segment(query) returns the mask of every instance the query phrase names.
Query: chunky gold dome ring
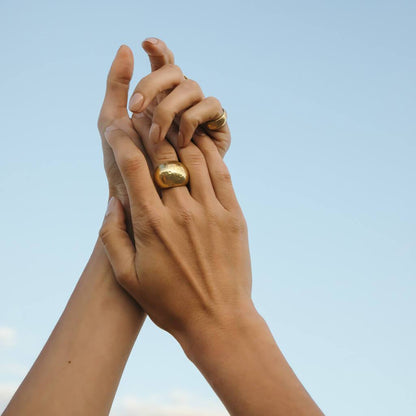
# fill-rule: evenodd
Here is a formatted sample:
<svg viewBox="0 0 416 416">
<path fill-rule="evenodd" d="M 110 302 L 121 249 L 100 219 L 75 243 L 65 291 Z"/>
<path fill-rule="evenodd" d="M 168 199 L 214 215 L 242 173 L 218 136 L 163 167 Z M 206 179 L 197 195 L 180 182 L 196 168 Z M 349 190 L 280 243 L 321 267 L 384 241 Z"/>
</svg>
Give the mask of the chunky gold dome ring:
<svg viewBox="0 0 416 416">
<path fill-rule="evenodd" d="M 188 170 L 181 162 L 175 161 L 168 161 L 170 162 L 163 163 L 158 166 L 155 171 L 154 176 L 155 181 L 158 187 L 165 189 L 182 186 L 186 186 L 189 181 L 189 174 Z"/>
<path fill-rule="evenodd" d="M 227 115 L 224 109 L 222 115 L 215 119 L 207 122 L 203 125 L 209 130 L 214 131 L 221 129 L 227 122 Z"/>
</svg>

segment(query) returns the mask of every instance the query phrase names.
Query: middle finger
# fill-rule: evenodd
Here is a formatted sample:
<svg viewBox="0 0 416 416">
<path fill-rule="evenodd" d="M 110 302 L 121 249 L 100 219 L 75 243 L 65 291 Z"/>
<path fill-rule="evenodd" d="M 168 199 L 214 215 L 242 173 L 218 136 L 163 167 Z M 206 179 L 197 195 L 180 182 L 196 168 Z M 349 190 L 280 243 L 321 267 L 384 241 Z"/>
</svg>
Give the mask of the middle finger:
<svg viewBox="0 0 416 416">
<path fill-rule="evenodd" d="M 150 139 L 149 128 L 150 130 L 151 121 L 142 113 L 133 114 L 132 121 L 134 126 L 141 137 L 146 152 L 150 159 L 152 167 L 152 172 L 154 172 L 159 165 L 173 161 L 179 161 L 174 147 L 169 142 L 165 140 L 161 142 L 155 143 Z M 164 204 L 170 204 L 178 206 L 188 200 L 190 196 L 187 186 L 176 187 L 162 190 L 161 193 Z"/>
</svg>

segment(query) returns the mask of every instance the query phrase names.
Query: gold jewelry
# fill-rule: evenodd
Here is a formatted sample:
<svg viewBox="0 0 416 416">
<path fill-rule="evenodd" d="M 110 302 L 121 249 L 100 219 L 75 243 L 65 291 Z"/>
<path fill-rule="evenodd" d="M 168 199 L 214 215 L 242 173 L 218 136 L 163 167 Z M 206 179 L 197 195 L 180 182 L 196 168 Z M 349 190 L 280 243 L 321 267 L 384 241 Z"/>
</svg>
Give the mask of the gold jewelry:
<svg viewBox="0 0 416 416">
<path fill-rule="evenodd" d="M 207 122 L 204 124 L 206 128 L 212 131 L 215 131 L 221 129 L 227 122 L 227 115 L 224 109 L 222 115 L 215 119 Z"/>
<path fill-rule="evenodd" d="M 165 189 L 182 186 L 186 186 L 189 181 L 189 174 L 188 170 L 181 162 L 177 161 L 170 161 L 165 163 L 160 164 L 156 169 L 154 173 L 154 178 L 156 183 L 160 188 Z"/>
</svg>

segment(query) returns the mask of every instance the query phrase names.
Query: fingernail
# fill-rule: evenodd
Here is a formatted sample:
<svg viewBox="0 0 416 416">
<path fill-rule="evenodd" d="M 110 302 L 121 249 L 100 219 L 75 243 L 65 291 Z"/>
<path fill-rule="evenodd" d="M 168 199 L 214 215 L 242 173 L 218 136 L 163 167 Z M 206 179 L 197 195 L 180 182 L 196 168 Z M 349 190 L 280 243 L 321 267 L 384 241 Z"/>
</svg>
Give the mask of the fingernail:
<svg viewBox="0 0 416 416">
<path fill-rule="evenodd" d="M 153 37 L 151 37 L 144 39 L 143 43 L 144 42 L 148 42 L 152 44 L 156 44 L 160 41 L 158 39 Z"/>
<path fill-rule="evenodd" d="M 106 216 L 107 216 L 111 213 L 114 208 L 115 204 L 115 198 L 113 197 L 111 197 L 108 203 L 107 209 L 105 215 Z"/>
<path fill-rule="evenodd" d="M 129 107 L 130 111 L 136 112 L 140 110 L 142 104 L 144 99 L 143 95 L 139 93 L 135 93 L 131 98 L 129 103 Z"/>
<path fill-rule="evenodd" d="M 149 131 L 149 136 L 150 140 L 154 143 L 158 143 L 160 140 L 160 128 L 158 124 L 157 123 L 153 123 Z"/>
</svg>

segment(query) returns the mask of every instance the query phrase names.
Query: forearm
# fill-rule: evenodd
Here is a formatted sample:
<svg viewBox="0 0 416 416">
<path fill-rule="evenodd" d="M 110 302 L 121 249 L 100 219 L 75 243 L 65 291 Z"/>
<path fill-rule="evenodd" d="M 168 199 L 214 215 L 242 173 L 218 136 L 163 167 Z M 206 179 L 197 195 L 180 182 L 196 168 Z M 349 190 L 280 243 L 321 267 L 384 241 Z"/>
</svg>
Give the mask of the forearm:
<svg viewBox="0 0 416 416">
<path fill-rule="evenodd" d="M 193 334 L 180 341 L 186 353 L 206 378 L 229 411 L 231 415 L 257 416 L 262 415 L 285 416 L 292 415 L 301 416 L 323 415 L 306 391 L 290 367 L 277 345 L 266 323 L 253 307 L 249 306 L 246 310 L 241 310 L 240 316 L 232 316 L 212 325 L 207 325 L 203 331 L 198 330 Z"/>
<path fill-rule="evenodd" d="M 42 414 L 43 416 L 84 414 L 93 415 L 108 415 L 122 372 L 138 333 L 144 321 L 144 313 L 117 283 L 100 241 L 98 241 L 90 259 L 61 317 L 42 351 L 5 411 L 4 416 Z"/>
</svg>

